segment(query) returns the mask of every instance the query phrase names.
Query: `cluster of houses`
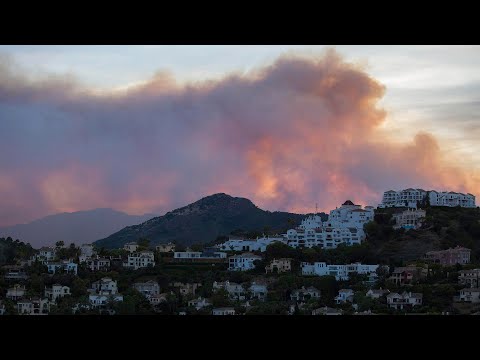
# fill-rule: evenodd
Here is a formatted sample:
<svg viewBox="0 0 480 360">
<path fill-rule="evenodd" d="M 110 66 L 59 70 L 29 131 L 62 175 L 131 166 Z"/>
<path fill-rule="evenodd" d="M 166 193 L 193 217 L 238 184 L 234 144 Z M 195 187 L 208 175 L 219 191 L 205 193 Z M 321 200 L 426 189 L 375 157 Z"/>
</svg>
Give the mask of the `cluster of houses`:
<svg viewBox="0 0 480 360">
<path fill-rule="evenodd" d="M 466 194 L 449 191 L 451 192 L 444 191 L 440 192 L 433 190 L 427 191 L 423 189 L 417 189 L 410 188 L 398 191 L 391 190 L 384 192 L 382 201 L 378 206 L 379 208 L 392 207 L 402 207 L 417 208 L 417 204 L 428 200 L 431 206 L 444 206 L 453 207 L 457 206 L 469 208 L 475 208 L 475 195 L 468 193 Z"/>
<path fill-rule="evenodd" d="M 359 244 L 365 239 L 364 225 L 374 219 L 374 209 L 370 205 L 364 208 L 349 200 L 330 212 L 325 222 L 318 214 L 306 217 L 299 226 L 280 235 L 259 237 L 255 240 L 238 239 L 232 238 L 225 242 L 199 251 L 176 251 L 174 243 L 157 245 L 155 249 L 157 253 L 169 253 L 163 258 L 177 263 L 225 263 L 229 272 L 254 270 L 263 259 L 262 254 L 272 243 L 281 243 L 296 248 L 309 248 L 316 247 L 333 249 L 342 244 L 350 245 Z M 99 256 L 91 243 L 82 245 L 78 259 L 58 259 L 58 248 L 44 246 L 32 257 L 15 265 L 4 266 L 4 278 L 9 284 L 5 298 L 15 302 L 18 314 L 39 315 L 48 314 L 52 305 L 58 303 L 59 299 L 71 295 L 71 289 L 58 283 L 45 288 L 42 297 L 29 297 L 27 287 L 22 283 L 29 278 L 24 267 L 38 261 L 45 266 L 49 274 L 66 273 L 77 275 L 80 264 L 93 272 L 107 272 L 114 266 L 134 270 L 156 266 L 156 253 L 132 241 L 124 245 L 125 254 L 121 256 Z M 423 259 L 427 264 L 395 267 L 391 273 L 389 267 L 376 264 L 351 263 L 347 264 L 328 264 L 324 262 L 300 262 L 300 274 L 307 277 L 332 276 L 338 281 L 348 281 L 354 274 L 363 275 L 363 283 L 371 286 L 364 295 L 372 299 L 381 300 L 391 309 L 406 311 L 423 304 L 423 294 L 407 291 L 391 292 L 387 289 L 372 289 L 380 273 L 389 274 L 387 279 L 398 287 L 413 285 L 430 274 L 429 263 L 445 266 L 470 264 L 471 249 L 457 246 L 446 250 L 427 252 Z M 420 189 L 405 189 L 407 190 L 385 192 L 380 207 L 409 207 L 405 210 L 394 214 L 395 228 L 415 229 L 421 226 L 426 215 L 425 210 L 417 209 L 417 204 L 428 200 L 431 206 L 452 206 L 475 207 L 475 195 L 462 193 L 427 191 Z M 211 300 L 198 295 L 197 291 L 203 285 L 199 283 L 170 282 L 167 290 L 162 291 L 157 281 L 149 279 L 135 282 L 132 287 L 145 297 L 156 311 L 161 311 L 160 305 L 168 301 L 170 295 L 179 294 L 187 300 L 188 306 L 198 311 L 206 308 L 212 315 L 235 315 L 235 307 L 213 308 Z M 124 301 L 124 296 L 118 292 L 117 280 L 110 277 L 104 277 L 89 284 L 88 302 L 75 304 L 72 309 L 73 314 L 83 309 L 112 313 L 112 304 Z M 248 310 L 252 301 L 267 301 L 270 280 L 275 277 L 265 276 L 247 284 L 243 284 L 227 281 L 213 283 L 212 292 L 224 291 L 230 300 L 238 302 Z M 464 285 L 459 295 L 454 297 L 455 302 L 480 303 L 480 269 L 459 271 L 458 283 Z M 303 287 L 288 292 L 287 298 L 290 302 L 288 314 L 293 314 L 299 309 L 306 309 L 311 299 L 321 299 L 321 291 L 314 287 Z M 273 274 L 291 272 L 293 268 L 293 260 L 289 258 L 275 258 L 264 266 L 265 274 Z M 334 298 L 335 305 L 350 304 L 357 310 L 356 293 L 352 288 L 342 288 Z M 313 315 L 342 315 L 345 310 L 324 306 L 315 309 L 307 308 Z M 0 315 L 5 313 L 5 304 L 0 299 Z M 369 310 L 358 314 L 373 314 Z M 230 250 L 238 253 L 229 255 Z"/>
<path fill-rule="evenodd" d="M 363 210 L 361 205 L 357 205 L 348 199 L 340 207 L 330 211 L 327 221 L 323 221 L 319 215 L 313 215 L 303 219 L 300 225 L 294 229 L 290 229 L 284 234 L 270 237 L 264 236 L 255 240 L 235 239 L 230 239 L 216 247 L 221 251 L 258 251 L 262 252 L 266 251 L 267 246 L 273 243 L 278 242 L 285 244 L 294 248 L 308 248 L 317 247 L 331 249 L 335 248 L 342 244 L 350 245 L 359 244 L 365 239 L 366 235 L 363 229 L 364 224 L 373 220 L 374 216 L 374 208 L 371 206 L 366 206 Z"/>
</svg>

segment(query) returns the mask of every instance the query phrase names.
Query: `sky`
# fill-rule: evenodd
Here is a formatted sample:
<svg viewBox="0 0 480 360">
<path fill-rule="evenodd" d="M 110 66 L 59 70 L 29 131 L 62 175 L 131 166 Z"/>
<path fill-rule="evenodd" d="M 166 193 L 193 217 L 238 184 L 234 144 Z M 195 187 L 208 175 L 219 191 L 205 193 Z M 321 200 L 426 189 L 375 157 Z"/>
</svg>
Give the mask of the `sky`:
<svg viewBox="0 0 480 360">
<path fill-rule="evenodd" d="M 480 187 L 480 121 L 480 47 L 476 46 L 189 46 L 0 46 L 0 226 L 27 222 L 50 214 L 107 207 L 133 214 L 163 213 L 218 192 L 249 198 L 262 209 L 310 213 L 318 203 L 319 209 L 327 212 L 349 199 L 363 205 L 378 205 L 385 190 L 411 187 L 479 193 Z"/>
</svg>

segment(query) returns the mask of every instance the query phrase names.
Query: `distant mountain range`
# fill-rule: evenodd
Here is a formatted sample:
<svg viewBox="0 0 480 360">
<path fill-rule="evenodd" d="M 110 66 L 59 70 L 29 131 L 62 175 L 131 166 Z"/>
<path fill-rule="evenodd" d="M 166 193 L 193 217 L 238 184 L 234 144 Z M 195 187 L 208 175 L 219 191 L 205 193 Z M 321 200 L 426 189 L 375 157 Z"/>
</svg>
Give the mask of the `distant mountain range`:
<svg viewBox="0 0 480 360">
<path fill-rule="evenodd" d="M 240 229 L 244 231 L 261 231 L 267 227 L 274 231 L 279 231 L 299 225 L 305 215 L 285 212 L 275 212 L 265 211 L 259 208 L 246 198 L 234 197 L 223 193 L 219 193 L 204 198 L 187 206 L 169 212 L 163 216 L 153 218 L 139 225 L 129 226 L 103 239 L 96 241 L 95 245 L 110 248 L 122 247 L 125 243 L 135 241 L 143 237 L 149 239 L 152 245 L 174 241 L 183 245 L 190 245 L 196 243 L 207 243 L 213 241 L 220 235 L 228 236 L 232 231 Z M 324 221 L 329 217 L 325 213 L 320 213 Z"/>
<path fill-rule="evenodd" d="M 107 208 L 100 208 L 92 210 L 57 214 L 48 216 L 31 222 L 26 224 L 21 224 L 8 227 L 0 227 L 0 237 L 11 237 L 20 241 L 29 243 L 35 248 L 54 245 L 58 241 L 63 241 L 67 244 L 74 243 L 78 245 L 85 243 L 89 243 L 109 235 L 127 226 L 143 223 L 147 220 L 156 216 L 155 214 L 135 215 L 130 215 L 122 212 Z"/>
</svg>

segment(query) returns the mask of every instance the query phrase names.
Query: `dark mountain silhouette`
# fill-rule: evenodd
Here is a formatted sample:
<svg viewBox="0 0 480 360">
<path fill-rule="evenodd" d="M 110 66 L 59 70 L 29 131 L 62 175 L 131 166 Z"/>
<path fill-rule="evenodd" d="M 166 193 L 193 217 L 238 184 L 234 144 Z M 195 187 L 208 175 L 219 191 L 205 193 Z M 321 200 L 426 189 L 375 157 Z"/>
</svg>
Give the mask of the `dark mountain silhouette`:
<svg viewBox="0 0 480 360">
<path fill-rule="evenodd" d="M 218 236 L 227 236 L 233 231 L 240 229 L 244 231 L 263 231 L 266 227 L 272 231 L 281 231 L 298 225 L 305 215 L 282 212 L 275 212 L 265 211 L 259 208 L 246 198 L 234 197 L 222 193 L 209 196 L 189 205 L 167 213 L 163 216 L 153 218 L 139 225 L 127 227 L 105 238 L 94 242 L 98 246 L 103 246 L 107 248 L 113 248 L 122 247 L 125 243 L 137 240 L 144 237 L 150 240 L 152 245 L 172 241 L 184 245 L 190 245 L 196 243 L 206 243 L 214 241 Z M 328 216 L 322 213 L 325 220 Z"/>
<path fill-rule="evenodd" d="M 74 243 L 78 245 L 92 242 L 106 236 L 127 226 L 141 223 L 157 215 L 153 214 L 137 215 L 132 215 L 106 208 L 100 208 L 98 209 L 68 213 L 62 213 L 48 216 L 31 222 L 26 224 L 20 224 L 8 227 L 0 227 L 0 237 L 11 237 L 26 243 L 30 243 L 34 248 L 53 245 L 58 241 L 63 241 L 67 244 Z"/>
</svg>

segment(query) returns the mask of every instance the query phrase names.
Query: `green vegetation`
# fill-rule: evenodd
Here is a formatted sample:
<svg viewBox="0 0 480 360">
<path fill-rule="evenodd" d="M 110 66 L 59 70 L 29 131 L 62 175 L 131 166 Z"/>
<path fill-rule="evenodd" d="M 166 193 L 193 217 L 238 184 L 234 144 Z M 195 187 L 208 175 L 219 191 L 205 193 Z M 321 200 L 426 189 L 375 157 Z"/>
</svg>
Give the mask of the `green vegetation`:
<svg viewBox="0 0 480 360">
<path fill-rule="evenodd" d="M 291 310 L 296 314 L 311 314 L 312 310 L 325 306 L 339 308 L 346 314 L 367 311 L 382 314 L 403 314 L 407 310 L 395 310 L 388 308 L 385 296 L 375 300 L 365 295 L 370 286 L 365 275 L 351 275 L 349 281 L 338 281 L 332 276 L 301 276 L 300 271 L 300 262 L 325 262 L 329 264 L 346 264 L 356 262 L 367 264 L 385 264 L 391 267 L 415 263 L 419 266 L 425 265 L 423 258 L 426 251 L 444 249 L 460 245 L 472 249 L 472 264 L 443 267 L 437 264 L 429 264 L 426 277 L 415 280 L 411 285 L 397 286 L 387 279 L 389 275 L 384 268 L 377 272 L 379 278 L 374 287 L 388 289 L 392 292 L 417 292 L 423 294 L 423 305 L 407 311 L 415 313 L 440 314 L 447 311 L 451 313 L 474 313 L 474 307 L 458 306 L 452 300 L 464 286 L 458 284 L 458 273 L 461 269 L 478 267 L 480 253 L 480 209 L 427 207 L 427 217 L 422 228 L 415 230 L 393 229 L 392 214 L 400 209 L 380 209 L 376 211 L 374 221 L 364 225 L 367 240 L 360 245 L 348 246 L 342 245 L 335 249 L 328 250 L 319 248 L 295 249 L 281 243 L 275 243 L 267 247 L 255 269 L 244 272 L 229 272 L 226 263 L 179 263 L 171 261 L 171 254 L 155 254 L 156 267 L 133 270 L 122 267 L 121 261 L 112 263 L 111 270 L 104 272 L 92 272 L 84 265 L 79 265 L 78 276 L 59 272 L 55 275 L 47 274 L 46 266 L 36 262 L 25 268 L 30 277 L 27 281 L 8 282 L 0 275 L 0 297 L 3 301 L 9 314 L 15 314 L 15 303 L 5 299 L 7 289 L 17 282 L 27 286 L 27 297 L 43 297 L 45 288 L 57 283 L 71 288 L 71 295 L 61 299 L 51 308 L 51 314 L 71 314 L 74 306 L 78 304 L 88 305 L 88 289 L 94 281 L 109 277 L 117 281 L 118 289 L 124 298 L 123 302 L 113 302 L 108 306 L 118 314 L 124 315 L 139 314 L 177 314 L 181 311 L 189 314 L 202 315 L 211 314 L 211 308 L 197 310 L 192 306 L 188 306 L 188 301 L 199 296 L 209 299 L 214 307 L 234 307 L 237 314 L 285 314 Z M 214 282 L 227 282 L 241 284 L 246 290 L 253 282 L 269 284 L 265 302 L 250 298 L 247 307 L 244 301 L 232 300 L 224 289 L 214 292 L 212 288 Z M 14 264 L 16 260 L 29 259 L 34 252 L 30 245 L 9 239 L 0 239 L 0 260 L 5 264 Z M 146 298 L 131 286 L 136 282 L 149 280 L 157 281 L 166 299 L 155 310 Z M 296 289 L 313 286 L 322 292 L 320 299 L 307 299 L 304 304 L 298 304 L 291 300 L 291 294 Z M 292 258 L 292 272 L 265 274 L 265 267 L 272 259 Z M 205 215 L 204 211 L 219 203 L 219 199 L 210 200 L 193 207 L 182 208 L 182 215 L 175 213 L 172 218 L 184 217 L 188 223 L 188 214 L 200 210 L 200 218 Z M 336 304 L 334 299 L 339 290 L 345 288 L 355 290 L 354 301 L 356 310 L 351 303 Z M 59 242 L 57 254 L 60 259 L 77 258 L 80 250 L 73 244 L 66 247 Z M 127 253 L 122 249 L 110 249 L 106 246 L 96 246 L 100 256 L 125 257 Z M 201 283 L 195 295 L 182 293 L 173 283 Z M 147 249 L 155 244 L 154 238 L 142 235 L 138 235 L 139 250 Z M 237 226 L 231 230 L 237 236 L 254 236 L 256 230 L 242 230 Z M 78 314 L 98 314 L 99 311 L 80 307 Z M 210 243 L 225 241 L 224 235 L 215 235 L 209 238 Z M 201 250 L 203 244 L 191 244 L 192 250 Z M 228 214 L 228 201 L 222 211 Z M 266 224 L 262 230 L 271 231 Z M 179 243 L 178 249 L 186 245 Z"/>
<path fill-rule="evenodd" d="M 12 263 L 15 258 L 28 258 L 34 254 L 34 250 L 30 244 L 26 244 L 18 240 L 14 240 L 10 237 L 5 238 L 0 238 L 0 266 L 5 264 Z"/>
<path fill-rule="evenodd" d="M 170 212 L 163 216 L 157 217 L 139 225 L 129 226 L 110 236 L 95 243 L 98 247 L 113 248 L 120 248 L 126 243 L 144 238 L 149 239 L 152 245 L 161 243 L 174 242 L 178 244 L 191 245 L 195 243 L 205 244 L 221 236 L 227 236 L 233 233 L 236 236 L 243 236 L 254 238 L 263 234 L 273 234 L 283 232 L 295 225 L 299 224 L 304 215 L 281 212 L 269 212 L 258 208 L 248 199 L 232 197 L 225 194 L 216 194 L 204 198 L 194 203 Z M 327 215 L 322 213 L 321 215 L 325 220 Z"/>
</svg>

